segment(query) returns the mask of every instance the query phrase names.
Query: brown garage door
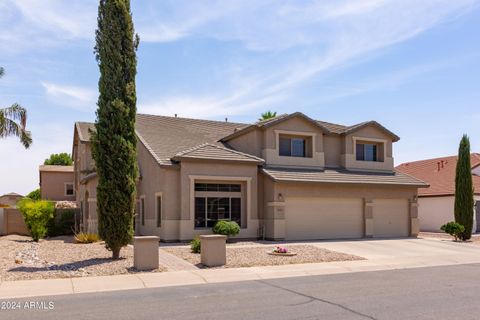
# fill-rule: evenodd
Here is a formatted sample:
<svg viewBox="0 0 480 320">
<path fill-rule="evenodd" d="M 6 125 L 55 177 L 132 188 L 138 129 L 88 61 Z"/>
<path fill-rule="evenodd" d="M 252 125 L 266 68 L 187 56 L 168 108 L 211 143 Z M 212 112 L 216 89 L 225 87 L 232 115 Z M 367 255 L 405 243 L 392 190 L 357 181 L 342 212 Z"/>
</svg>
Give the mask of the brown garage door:
<svg viewBox="0 0 480 320">
<path fill-rule="evenodd" d="M 409 236 L 409 215 L 408 200 L 404 199 L 377 199 L 373 201 L 374 237 L 404 237 Z"/>
<path fill-rule="evenodd" d="M 363 236 L 364 225 L 363 218 L 363 203 L 362 199 L 350 198 L 287 198 L 285 210 L 286 216 L 286 239 L 291 240 L 326 239 L 359 238 Z"/>
</svg>

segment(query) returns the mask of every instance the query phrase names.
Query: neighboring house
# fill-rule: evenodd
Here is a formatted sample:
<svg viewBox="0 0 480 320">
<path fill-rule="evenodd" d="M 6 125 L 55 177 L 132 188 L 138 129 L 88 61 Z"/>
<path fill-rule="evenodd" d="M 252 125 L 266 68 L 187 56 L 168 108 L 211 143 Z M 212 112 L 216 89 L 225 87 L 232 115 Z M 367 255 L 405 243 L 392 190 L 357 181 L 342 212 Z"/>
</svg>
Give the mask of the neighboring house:
<svg viewBox="0 0 480 320">
<path fill-rule="evenodd" d="M 5 207 L 9 207 L 14 208 L 16 207 L 16 203 L 24 197 L 24 196 L 21 195 L 13 192 L 11 193 L 5 194 L 1 196 L 0 197 L 0 208 Z"/>
<path fill-rule="evenodd" d="M 454 217 L 455 183 L 457 156 L 446 157 L 424 160 L 406 163 L 400 165 L 395 169 L 410 175 L 429 183 L 430 187 L 419 190 L 419 206 L 420 229 L 423 231 L 439 231 L 441 226 L 447 222 L 455 220 Z M 473 232 L 480 229 L 480 154 L 472 152 L 471 156 L 472 174 L 476 205 L 474 209 L 474 221 Z"/>
<path fill-rule="evenodd" d="M 371 121 L 352 126 L 342 126 L 314 120 L 299 112 L 251 124 L 247 124 L 138 114 L 136 119 L 137 149 L 140 174 L 137 191 L 136 233 L 144 235 L 158 235 L 162 241 L 189 240 L 200 234 L 209 233 L 217 220 L 234 220 L 242 227 L 238 238 L 257 238 L 298 240 L 375 237 L 392 237 L 415 236 L 418 232 L 417 205 L 417 188 L 428 186 L 424 182 L 394 170 L 392 145 L 400 138 L 377 122 Z M 93 124 L 79 122 L 75 124 L 73 148 L 77 201 L 82 209 L 85 228 L 95 232 L 97 227 L 96 198 L 97 177 L 91 154 L 90 130 L 94 130 Z"/>
<path fill-rule="evenodd" d="M 40 165 L 39 168 L 40 181 L 41 199 L 56 201 L 76 201 L 74 179 L 74 166 L 46 165 Z"/>
</svg>

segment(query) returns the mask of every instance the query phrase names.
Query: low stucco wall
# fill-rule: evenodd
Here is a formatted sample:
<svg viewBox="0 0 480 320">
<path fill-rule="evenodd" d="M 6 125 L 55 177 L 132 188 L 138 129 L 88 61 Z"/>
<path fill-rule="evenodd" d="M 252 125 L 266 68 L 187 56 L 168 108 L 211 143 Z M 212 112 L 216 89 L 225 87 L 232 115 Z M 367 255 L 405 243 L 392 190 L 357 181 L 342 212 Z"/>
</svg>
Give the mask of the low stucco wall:
<svg viewBox="0 0 480 320">
<path fill-rule="evenodd" d="M 423 231 L 437 232 L 440 231 L 440 227 L 447 222 L 455 220 L 454 215 L 454 206 L 455 198 L 452 196 L 448 196 L 444 197 L 420 197 L 418 201 L 419 203 L 419 208 L 420 230 Z M 474 223 L 473 232 L 476 232 L 476 218 L 474 214 Z M 475 196 L 476 201 L 480 201 L 480 196 Z"/>
<path fill-rule="evenodd" d="M 21 213 L 18 209 L 10 208 L 4 208 L 3 211 L 3 230 L 5 235 L 13 234 L 28 235 L 30 234 L 25 224 L 23 217 Z"/>
</svg>

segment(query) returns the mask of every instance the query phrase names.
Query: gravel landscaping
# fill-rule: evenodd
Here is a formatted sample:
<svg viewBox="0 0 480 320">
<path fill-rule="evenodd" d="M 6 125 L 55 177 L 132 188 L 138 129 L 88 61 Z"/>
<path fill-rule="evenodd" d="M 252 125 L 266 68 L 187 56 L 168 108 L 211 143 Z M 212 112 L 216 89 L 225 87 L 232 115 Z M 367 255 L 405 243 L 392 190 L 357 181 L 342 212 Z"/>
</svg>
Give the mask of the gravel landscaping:
<svg viewBox="0 0 480 320">
<path fill-rule="evenodd" d="M 453 237 L 445 233 L 439 232 L 420 232 L 419 234 L 419 238 L 429 239 L 437 239 L 445 241 L 454 241 Z M 465 243 L 469 244 L 480 245 L 480 234 L 472 234 L 472 238 L 469 240 L 465 242 L 459 241 L 456 242 L 460 243 Z"/>
<path fill-rule="evenodd" d="M 43 240 L 37 243 L 33 242 L 30 237 L 14 235 L 0 237 L 0 277 L 2 281 L 16 280 L 58 278 L 79 277 L 123 274 L 139 272 L 133 268 L 133 249 L 129 247 L 122 248 L 121 253 L 122 260 L 111 260 L 111 252 L 106 250 L 102 242 L 89 244 L 73 244 L 73 237 L 69 236 L 56 237 Z M 166 271 L 163 267 L 153 271 L 155 272 Z"/>
<path fill-rule="evenodd" d="M 227 247 L 227 263 L 224 267 L 228 268 L 262 266 L 284 265 L 291 264 L 314 263 L 338 261 L 364 260 L 364 258 L 343 253 L 331 251 L 310 245 L 288 245 L 284 246 L 290 251 L 298 254 L 295 256 L 275 256 L 267 254 L 276 247 L 271 245 L 257 246 L 250 247 L 246 246 Z M 162 249 L 183 259 L 201 268 L 204 267 L 200 262 L 200 254 L 192 253 L 189 247 L 168 247 Z"/>
</svg>

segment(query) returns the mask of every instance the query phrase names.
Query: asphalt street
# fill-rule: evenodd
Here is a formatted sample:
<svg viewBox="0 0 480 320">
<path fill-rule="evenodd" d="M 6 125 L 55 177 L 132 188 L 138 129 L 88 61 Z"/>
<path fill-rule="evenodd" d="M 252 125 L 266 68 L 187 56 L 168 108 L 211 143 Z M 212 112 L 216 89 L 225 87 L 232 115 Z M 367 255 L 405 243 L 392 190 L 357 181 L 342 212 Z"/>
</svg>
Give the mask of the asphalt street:
<svg viewBox="0 0 480 320">
<path fill-rule="evenodd" d="M 480 264 L 384 271 L 302 277 L 267 280 L 137 290 L 19 299 L 0 301 L 0 307 L 14 310 L 0 310 L 0 319 L 70 319 L 183 319 L 216 319 L 229 320 L 242 319 L 431 319 L 480 319 Z"/>
</svg>

